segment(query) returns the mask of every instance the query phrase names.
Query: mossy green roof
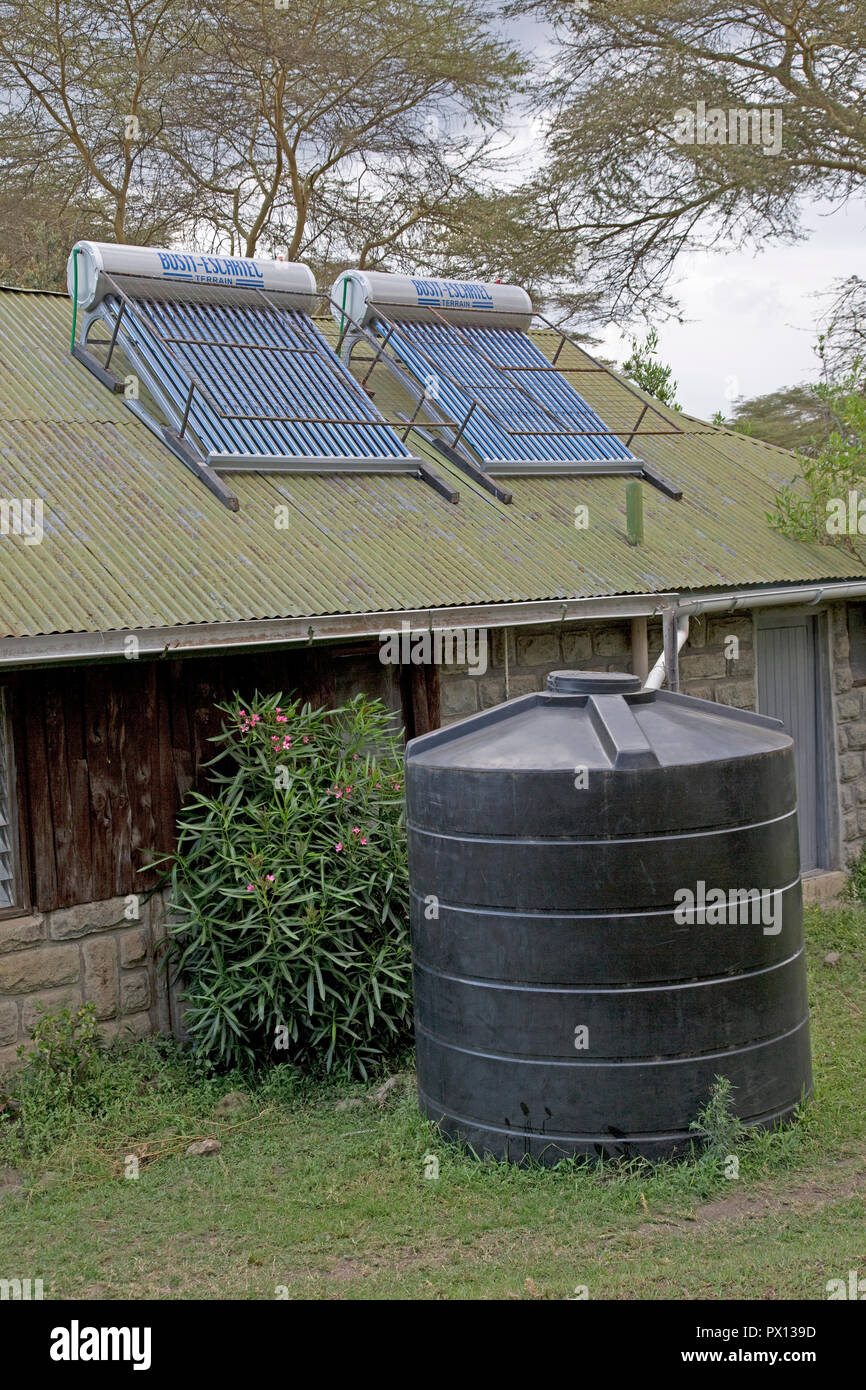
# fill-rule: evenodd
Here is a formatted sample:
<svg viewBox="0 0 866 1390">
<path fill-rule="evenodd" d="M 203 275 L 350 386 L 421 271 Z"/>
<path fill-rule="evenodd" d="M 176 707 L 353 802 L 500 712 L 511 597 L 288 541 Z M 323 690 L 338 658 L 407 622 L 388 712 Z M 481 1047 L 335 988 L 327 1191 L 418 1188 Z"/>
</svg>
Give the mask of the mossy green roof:
<svg viewBox="0 0 866 1390">
<path fill-rule="evenodd" d="M 232 513 L 68 352 L 72 308 L 66 295 L 0 290 L 0 498 L 44 498 L 44 540 L 25 546 L 20 537 L 0 536 L 0 636 L 21 636 L 605 596 L 861 577 L 866 571 L 838 547 L 797 543 L 773 532 L 766 519 L 776 488 L 797 470 L 785 451 L 670 411 L 646 412 L 633 451 L 682 488 L 681 502 L 644 483 L 645 544 L 626 544 L 624 477 L 510 477 L 511 506 L 495 500 L 415 433 L 411 445 L 461 492 L 456 506 L 416 479 L 402 476 L 232 474 L 241 510 Z M 614 373 L 586 369 L 570 379 L 610 428 L 626 436 L 636 425 L 642 402 Z M 388 419 L 413 408 L 383 366 L 370 378 L 376 404 Z M 559 356 L 560 366 L 592 368 L 592 359 L 571 344 Z M 558 339 L 546 329 L 533 337 L 551 358 Z M 289 503 L 289 530 L 275 528 L 274 507 Z M 575 507 L 588 507 L 589 526 L 575 528 Z"/>
</svg>

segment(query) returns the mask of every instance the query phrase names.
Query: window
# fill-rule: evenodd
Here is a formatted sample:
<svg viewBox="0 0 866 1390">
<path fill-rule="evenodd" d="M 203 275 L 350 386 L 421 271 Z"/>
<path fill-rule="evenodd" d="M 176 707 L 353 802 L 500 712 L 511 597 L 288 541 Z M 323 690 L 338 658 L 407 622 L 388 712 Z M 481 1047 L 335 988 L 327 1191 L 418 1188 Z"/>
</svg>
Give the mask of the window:
<svg viewBox="0 0 866 1390">
<path fill-rule="evenodd" d="M 4 692 L 0 688 L 0 916 L 15 912 L 24 906 L 24 896 L 22 878 L 19 868 L 17 824 L 17 804 L 16 800 L 12 745 Z"/>
<path fill-rule="evenodd" d="M 853 682 L 856 687 L 866 685 L 866 604 L 848 604 L 847 611 L 850 651 L 849 658 Z"/>
</svg>

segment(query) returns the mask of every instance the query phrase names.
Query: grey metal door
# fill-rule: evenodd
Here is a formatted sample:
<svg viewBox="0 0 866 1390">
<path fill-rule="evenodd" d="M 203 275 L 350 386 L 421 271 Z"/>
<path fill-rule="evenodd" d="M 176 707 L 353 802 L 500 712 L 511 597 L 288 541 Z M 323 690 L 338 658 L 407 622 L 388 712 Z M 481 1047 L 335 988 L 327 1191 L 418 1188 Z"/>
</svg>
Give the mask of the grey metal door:
<svg viewBox="0 0 866 1390">
<path fill-rule="evenodd" d="M 802 872 L 822 867 L 825 847 L 822 759 L 823 745 L 821 736 L 816 649 L 815 617 L 811 615 L 776 616 L 769 612 L 759 616 L 757 638 L 757 682 L 759 711 L 782 720 L 787 731 L 794 738 L 798 792 L 798 815 Z"/>
</svg>

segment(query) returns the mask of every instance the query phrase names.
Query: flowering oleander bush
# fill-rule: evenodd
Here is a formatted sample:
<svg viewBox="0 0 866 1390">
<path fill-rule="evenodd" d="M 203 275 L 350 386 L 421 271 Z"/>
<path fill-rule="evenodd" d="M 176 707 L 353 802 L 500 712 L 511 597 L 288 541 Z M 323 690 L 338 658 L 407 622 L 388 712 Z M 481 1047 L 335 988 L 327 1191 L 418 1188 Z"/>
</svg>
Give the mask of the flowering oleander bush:
<svg viewBox="0 0 866 1390">
<path fill-rule="evenodd" d="M 218 756 L 210 763 L 213 791 L 188 795 L 179 818 L 177 852 L 161 861 L 170 865 L 171 955 L 185 982 L 186 1025 L 196 1050 L 219 1063 L 291 1061 L 362 1076 L 406 1043 L 410 1016 L 410 956 L 401 751 L 390 714 L 382 703 L 359 696 L 337 710 L 315 709 L 285 696 L 256 697 L 219 707 L 225 717 Z"/>
</svg>

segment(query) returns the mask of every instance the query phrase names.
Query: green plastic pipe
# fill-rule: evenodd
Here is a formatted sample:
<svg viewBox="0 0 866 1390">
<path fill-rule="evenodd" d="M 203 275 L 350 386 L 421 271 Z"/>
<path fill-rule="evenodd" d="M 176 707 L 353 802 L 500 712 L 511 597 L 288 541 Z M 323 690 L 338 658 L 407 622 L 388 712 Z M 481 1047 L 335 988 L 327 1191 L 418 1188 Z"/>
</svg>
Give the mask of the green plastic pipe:
<svg viewBox="0 0 866 1390">
<path fill-rule="evenodd" d="M 75 341 L 77 314 L 78 278 L 78 257 L 81 249 L 77 247 L 73 249 L 73 314 L 70 347 L 70 352 L 74 347 Z"/>
<path fill-rule="evenodd" d="M 345 328 L 345 314 L 348 283 L 348 279 L 344 278 L 342 298 L 341 313 L 340 329 L 337 347 L 338 354 L 342 348 L 342 344 Z"/>
<path fill-rule="evenodd" d="M 636 546 L 642 543 L 644 538 L 643 495 L 640 481 L 634 480 L 626 483 L 626 500 L 627 540 L 629 545 Z"/>
</svg>

